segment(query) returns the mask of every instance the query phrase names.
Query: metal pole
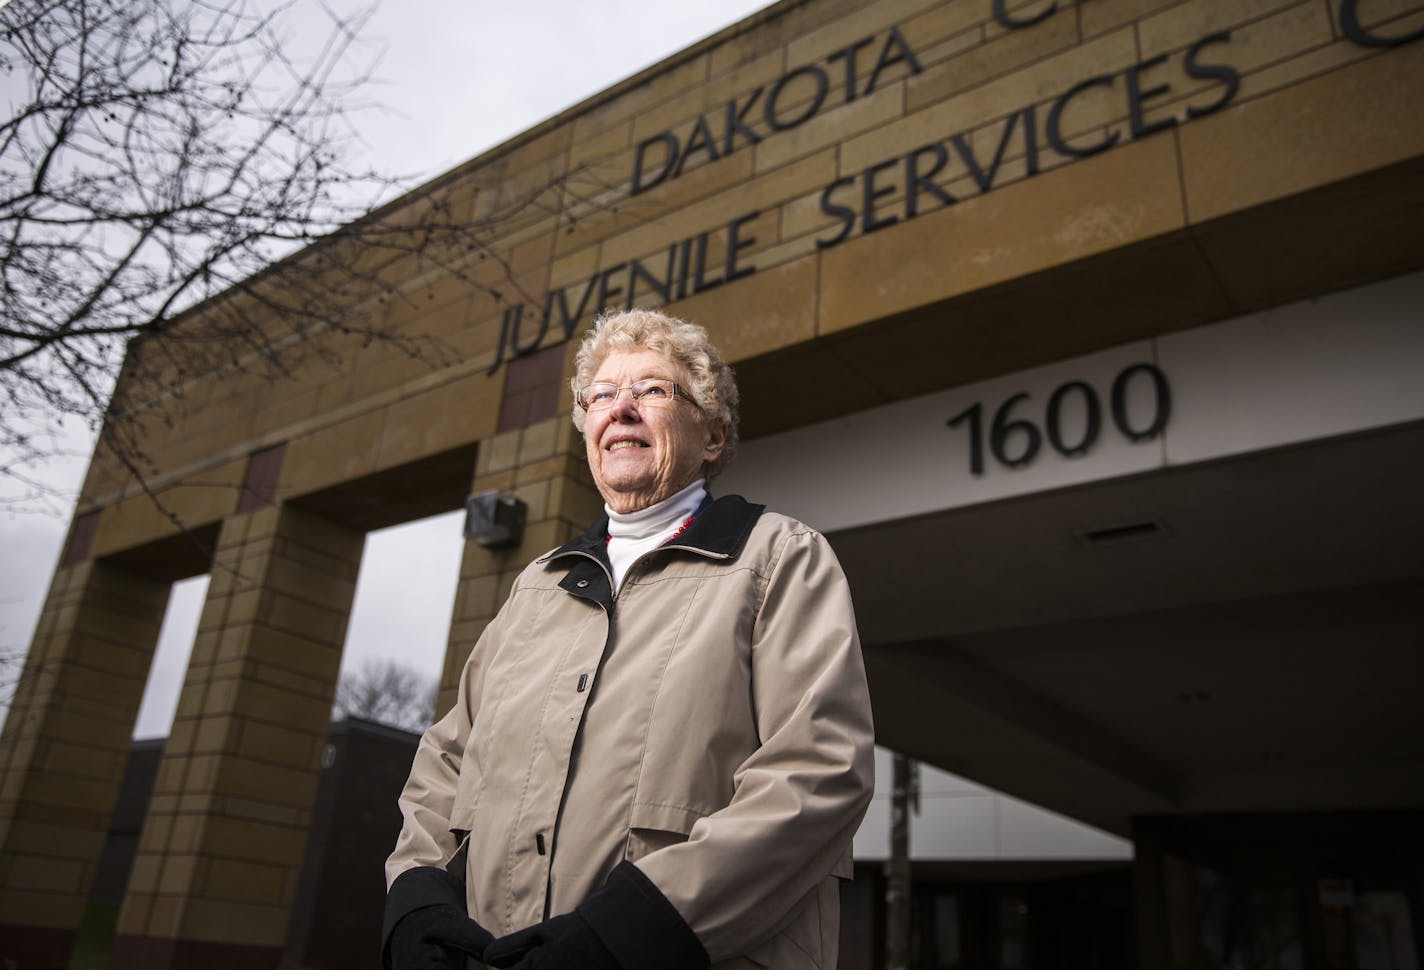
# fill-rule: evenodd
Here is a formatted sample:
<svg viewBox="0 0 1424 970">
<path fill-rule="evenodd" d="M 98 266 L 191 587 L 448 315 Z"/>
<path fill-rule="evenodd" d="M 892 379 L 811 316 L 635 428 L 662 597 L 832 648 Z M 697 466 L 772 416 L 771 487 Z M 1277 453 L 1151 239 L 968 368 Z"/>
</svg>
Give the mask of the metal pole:
<svg viewBox="0 0 1424 970">
<path fill-rule="evenodd" d="M 893 759 L 890 847 L 890 857 L 886 865 L 886 970 L 908 970 L 910 963 L 911 896 L 910 831 L 909 815 L 912 808 L 918 810 L 918 766 L 909 756 L 895 752 Z"/>
</svg>

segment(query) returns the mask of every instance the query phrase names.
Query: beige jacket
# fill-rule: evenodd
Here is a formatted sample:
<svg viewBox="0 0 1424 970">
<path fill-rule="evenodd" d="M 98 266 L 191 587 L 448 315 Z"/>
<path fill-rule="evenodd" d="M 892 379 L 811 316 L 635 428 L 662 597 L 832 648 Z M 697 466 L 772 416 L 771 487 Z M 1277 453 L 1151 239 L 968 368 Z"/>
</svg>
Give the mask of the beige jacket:
<svg viewBox="0 0 1424 970">
<path fill-rule="evenodd" d="M 632 564 L 616 597 L 611 596 L 602 523 L 526 568 L 466 662 L 454 708 L 424 734 L 400 803 L 406 823 L 387 865 L 387 883 L 412 866 L 445 866 L 468 844 L 464 874 L 470 915 L 497 936 L 573 909 L 624 859 L 631 860 L 658 886 L 702 942 L 715 967 L 835 968 L 838 930 L 838 879 L 851 876 L 850 845 L 873 789 L 871 712 L 849 590 L 836 558 L 824 538 L 807 526 L 730 496 L 707 505 L 678 537 Z"/>
</svg>

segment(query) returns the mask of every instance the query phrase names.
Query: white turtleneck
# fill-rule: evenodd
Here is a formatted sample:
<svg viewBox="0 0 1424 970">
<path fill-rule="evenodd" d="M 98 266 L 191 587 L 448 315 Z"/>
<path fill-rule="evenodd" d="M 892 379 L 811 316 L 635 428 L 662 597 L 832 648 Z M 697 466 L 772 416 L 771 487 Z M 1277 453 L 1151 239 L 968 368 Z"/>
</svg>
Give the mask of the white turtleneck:
<svg viewBox="0 0 1424 970">
<path fill-rule="evenodd" d="M 617 591 L 628 568 L 639 556 L 661 545 L 682 529 L 687 521 L 694 515 L 706 496 L 705 479 L 699 479 L 677 493 L 644 509 L 630 513 L 619 513 L 604 505 L 608 518 L 608 534 L 607 553 L 613 569 L 613 590 Z"/>
</svg>

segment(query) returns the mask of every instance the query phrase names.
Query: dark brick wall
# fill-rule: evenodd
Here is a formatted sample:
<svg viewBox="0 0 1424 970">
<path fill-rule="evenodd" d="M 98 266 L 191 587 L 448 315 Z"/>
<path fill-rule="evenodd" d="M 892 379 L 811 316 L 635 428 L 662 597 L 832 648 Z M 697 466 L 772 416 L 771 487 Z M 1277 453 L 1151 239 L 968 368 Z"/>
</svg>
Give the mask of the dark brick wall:
<svg viewBox="0 0 1424 970">
<path fill-rule="evenodd" d="M 396 800 L 408 774 L 419 736 L 370 722 L 350 719 L 335 722 L 322 758 L 321 777 L 285 953 L 288 964 L 310 970 L 380 970 L 379 938 L 385 891 L 383 863 L 393 847 L 402 823 Z"/>
<path fill-rule="evenodd" d="M 383 866 L 402 824 L 396 800 L 409 771 L 419 736 L 372 722 L 348 719 L 334 723 L 321 759 L 320 778 L 284 956 L 286 966 L 308 970 L 380 970 L 379 935 L 385 888 Z M 163 739 L 136 741 L 131 749 L 119 797 L 90 902 L 117 910 L 121 903 L 163 746 Z"/>
<path fill-rule="evenodd" d="M 144 817 L 161 758 L 165 739 L 138 740 L 132 744 L 107 838 L 99 863 L 90 897 L 91 904 L 116 908 L 121 905 L 129 874 L 136 851 Z"/>
</svg>

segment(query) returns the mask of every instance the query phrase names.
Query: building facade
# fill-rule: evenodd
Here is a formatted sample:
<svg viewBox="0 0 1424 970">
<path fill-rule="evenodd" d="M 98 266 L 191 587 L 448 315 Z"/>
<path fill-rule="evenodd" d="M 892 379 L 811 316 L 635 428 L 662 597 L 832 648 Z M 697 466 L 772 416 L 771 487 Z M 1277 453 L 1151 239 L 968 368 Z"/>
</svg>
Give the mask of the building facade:
<svg viewBox="0 0 1424 970">
<path fill-rule="evenodd" d="M 277 967 L 290 921 L 347 614 L 366 531 L 458 507 L 469 493 L 496 489 L 526 503 L 529 523 L 515 548 L 466 550 L 442 678 L 447 703 L 460 665 L 522 565 L 582 528 L 601 510 L 568 415 L 572 341 L 601 307 L 655 304 L 706 326 L 737 368 L 745 405 L 741 456 L 715 490 L 742 491 L 826 532 L 855 590 L 880 741 L 938 767 L 1133 841 L 1132 916 L 1141 970 L 1187 967 L 1415 967 L 1423 912 L 1424 715 L 1419 714 L 1424 547 L 1424 5 L 1406 0 L 784 0 L 450 172 L 378 216 L 434 206 L 489 227 L 460 274 L 436 273 L 418 259 L 382 268 L 404 299 L 351 301 L 349 313 L 440 344 L 439 359 L 353 338 L 341 327 L 301 337 L 318 348 L 275 380 L 237 366 L 168 377 L 183 392 L 148 404 L 146 487 L 97 453 L 0 744 L 0 954 L 25 967 L 62 965 L 83 914 L 169 585 L 186 575 L 212 574 L 192 658 L 125 892 L 111 967 Z M 1023 966 L 1005 948 L 955 951 L 946 928 L 943 966 Z M 136 346 L 116 397 L 133 414 L 132 375 L 161 366 Z M 198 331 L 224 307 L 202 306 L 186 324 Z M 275 319 L 272 346 L 300 348 Z"/>
</svg>

